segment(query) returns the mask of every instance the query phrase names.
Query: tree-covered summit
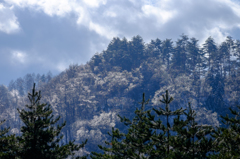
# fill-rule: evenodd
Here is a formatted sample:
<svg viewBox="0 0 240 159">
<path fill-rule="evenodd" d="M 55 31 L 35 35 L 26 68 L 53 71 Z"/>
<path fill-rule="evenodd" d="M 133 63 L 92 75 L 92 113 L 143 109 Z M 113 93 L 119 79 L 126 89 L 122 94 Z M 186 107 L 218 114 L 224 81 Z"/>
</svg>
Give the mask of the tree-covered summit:
<svg viewBox="0 0 240 159">
<path fill-rule="evenodd" d="M 87 154 L 91 151 L 98 151 L 97 144 L 103 143 L 108 137 L 107 133 L 114 126 L 124 132 L 128 131 L 115 115 L 126 116 L 133 120 L 135 110 L 138 106 L 137 102 L 141 100 L 142 94 L 144 91 L 147 99 L 151 99 L 146 107 L 147 109 L 156 108 L 159 104 L 159 98 L 168 90 L 175 99 L 171 102 L 173 110 L 187 108 L 188 102 L 192 102 L 192 109 L 196 111 L 195 121 L 201 124 L 209 124 L 213 126 L 225 125 L 221 122 L 220 114 L 224 116 L 228 113 L 231 118 L 231 113 L 227 107 L 235 108 L 239 103 L 240 80 L 239 75 L 239 63 L 240 41 L 227 36 L 224 42 L 217 44 L 212 37 L 207 38 L 203 45 L 198 43 L 198 39 L 182 34 L 175 42 L 170 37 L 166 39 L 157 38 L 147 43 L 140 36 L 136 36 L 129 40 L 125 38 L 121 39 L 116 37 L 109 44 L 105 50 L 94 55 L 88 63 L 80 65 L 76 64 L 72 64 L 63 72 L 47 81 L 46 77 L 39 80 L 38 75 L 34 78 L 27 74 L 22 80 L 18 80 L 18 85 L 13 80 L 12 87 L 0 86 L 1 120 L 7 119 L 3 126 L 10 127 L 9 133 L 13 133 L 20 134 L 20 128 L 23 124 L 18 116 L 17 108 L 22 109 L 28 100 L 25 95 L 27 89 L 32 87 L 31 81 L 37 82 L 37 88 L 42 90 L 42 101 L 51 104 L 54 115 L 61 116 L 60 122 L 67 121 L 68 124 L 62 129 L 64 136 L 61 144 L 65 144 L 74 139 L 79 143 L 85 139 L 89 139 L 88 143 L 81 153 Z M 167 122 L 165 117 L 159 117 L 165 124 Z M 174 121 L 171 116 L 169 121 L 172 125 Z M 184 120 L 181 116 L 179 120 Z"/>
</svg>

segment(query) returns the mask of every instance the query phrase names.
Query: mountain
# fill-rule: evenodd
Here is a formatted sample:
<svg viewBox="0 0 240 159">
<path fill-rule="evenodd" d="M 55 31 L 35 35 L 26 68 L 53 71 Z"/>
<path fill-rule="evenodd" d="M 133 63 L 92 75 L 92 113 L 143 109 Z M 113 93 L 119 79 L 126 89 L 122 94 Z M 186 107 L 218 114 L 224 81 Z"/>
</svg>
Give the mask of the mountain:
<svg viewBox="0 0 240 159">
<path fill-rule="evenodd" d="M 219 115 L 230 114 L 228 110 L 229 106 L 233 108 L 240 103 L 240 75 L 240 42 L 229 37 L 220 45 L 215 44 L 214 40 L 210 36 L 200 48 L 195 38 L 190 39 L 185 35 L 181 35 L 174 45 L 171 39 L 162 40 L 157 39 L 145 44 L 140 36 L 135 36 L 129 41 L 125 38 L 114 38 L 109 44 L 106 50 L 96 54 L 84 65 L 70 65 L 68 69 L 56 76 L 51 78 L 46 82 L 40 82 L 37 88 L 41 91 L 43 102 L 50 103 L 54 111 L 55 116 L 61 115 L 61 124 L 65 119 L 68 125 L 63 129 L 64 139 L 62 143 L 75 139 L 77 144 L 89 139 L 84 149 L 80 154 L 89 154 L 91 151 L 100 152 L 98 145 L 105 145 L 105 141 L 111 141 L 107 132 L 111 132 L 112 127 L 118 128 L 122 132 L 126 133 L 128 128 L 123 124 L 117 116 L 117 114 L 133 119 L 135 109 L 140 107 L 138 103 L 141 99 L 143 91 L 146 95 L 146 99 L 150 98 L 150 103 L 146 106 L 146 110 L 158 107 L 164 107 L 158 101 L 167 89 L 174 100 L 169 107 L 173 110 L 179 109 L 181 107 L 186 108 L 190 101 L 197 114 L 196 121 L 200 124 L 209 124 L 215 126 L 220 126 Z M 11 133 L 19 134 L 22 123 L 17 112 L 17 108 L 23 109 L 28 100 L 27 93 L 35 80 L 28 82 L 21 81 L 26 85 L 17 85 L 13 88 L 4 86 L 0 86 L 0 120 L 7 119 L 6 123 L 2 126 L 11 126 Z M 171 118 L 169 123 L 173 123 L 173 118 Z M 162 122 L 167 119 L 161 118 Z"/>
</svg>

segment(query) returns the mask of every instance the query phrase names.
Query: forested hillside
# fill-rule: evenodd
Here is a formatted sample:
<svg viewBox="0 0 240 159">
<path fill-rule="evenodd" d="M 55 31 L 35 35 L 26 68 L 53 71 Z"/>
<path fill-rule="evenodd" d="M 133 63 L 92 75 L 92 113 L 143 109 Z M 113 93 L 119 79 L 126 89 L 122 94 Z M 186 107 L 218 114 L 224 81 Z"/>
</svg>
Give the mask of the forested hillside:
<svg viewBox="0 0 240 159">
<path fill-rule="evenodd" d="M 191 102 L 192 107 L 196 112 L 196 121 L 200 124 L 209 124 L 213 126 L 218 126 L 221 124 L 220 115 L 230 115 L 229 107 L 235 109 L 240 103 L 240 41 L 227 37 L 225 41 L 220 44 L 216 44 L 213 38 L 209 37 L 202 46 L 199 46 L 197 38 L 189 38 L 185 35 L 181 35 L 175 43 L 170 39 L 156 39 L 146 44 L 140 36 L 135 36 L 129 41 L 125 38 L 115 38 L 111 41 L 106 49 L 100 53 L 96 53 L 86 65 L 71 65 L 62 73 L 54 77 L 50 74 L 42 76 L 34 77 L 30 74 L 21 80 L 12 81 L 8 87 L 4 86 L 0 86 L 0 120 L 6 119 L 6 123 L 2 127 L 9 126 L 12 128 L 9 132 L 19 134 L 22 123 L 17 112 L 16 108 L 23 108 L 27 101 L 27 93 L 32 88 L 33 82 L 37 82 L 37 89 L 42 90 L 43 101 L 51 104 L 55 115 L 59 115 L 62 117 L 60 122 L 67 121 L 66 125 L 63 129 L 64 138 L 63 143 L 75 139 L 78 144 L 88 138 L 88 141 L 82 154 L 88 154 L 92 151 L 101 152 L 97 145 L 105 145 L 104 141 L 111 139 L 107 133 L 112 131 L 112 127 L 119 128 L 120 131 L 126 133 L 128 128 L 122 123 L 117 115 L 125 116 L 132 120 L 135 115 L 134 112 L 139 106 L 138 102 L 142 101 L 142 93 L 145 93 L 146 99 L 151 99 L 145 109 L 158 108 L 164 106 L 158 101 L 167 89 L 174 98 L 171 104 L 171 110 L 175 110 L 188 107 L 188 102 Z M 170 117 L 170 124 L 173 125 L 173 117 Z M 166 119 L 160 117 L 164 124 Z"/>
</svg>

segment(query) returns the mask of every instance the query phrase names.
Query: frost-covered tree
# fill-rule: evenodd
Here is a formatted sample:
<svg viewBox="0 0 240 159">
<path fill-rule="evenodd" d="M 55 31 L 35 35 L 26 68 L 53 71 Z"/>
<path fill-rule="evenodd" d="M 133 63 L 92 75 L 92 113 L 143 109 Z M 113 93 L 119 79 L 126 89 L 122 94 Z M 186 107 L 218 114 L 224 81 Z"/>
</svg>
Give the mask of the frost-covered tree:
<svg viewBox="0 0 240 159">
<path fill-rule="evenodd" d="M 15 83 L 16 83 L 16 87 L 18 91 L 20 96 L 23 96 L 25 92 L 24 91 L 24 81 L 21 77 L 17 79 Z"/>
<path fill-rule="evenodd" d="M 167 39 L 163 41 L 162 46 L 162 52 L 161 57 L 164 63 L 165 64 L 167 65 L 167 69 L 169 69 L 170 63 L 171 62 L 170 59 L 172 55 L 173 49 L 174 51 L 173 47 L 173 43 L 171 39 Z"/>
<path fill-rule="evenodd" d="M 25 75 L 24 78 L 24 86 L 25 92 L 27 92 L 31 90 L 32 86 L 32 85 L 34 82 L 34 76 L 31 74 L 29 73 Z"/>
</svg>

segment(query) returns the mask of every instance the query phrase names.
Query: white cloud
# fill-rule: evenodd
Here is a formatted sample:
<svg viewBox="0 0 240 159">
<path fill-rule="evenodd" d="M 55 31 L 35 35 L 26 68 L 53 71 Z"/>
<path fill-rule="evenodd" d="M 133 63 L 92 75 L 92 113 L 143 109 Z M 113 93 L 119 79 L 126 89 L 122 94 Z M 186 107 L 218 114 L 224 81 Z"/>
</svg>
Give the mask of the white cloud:
<svg viewBox="0 0 240 159">
<path fill-rule="evenodd" d="M 27 54 L 21 51 L 15 50 L 16 51 L 12 51 L 12 59 L 15 64 L 16 62 L 24 64 L 25 63 L 27 58 Z"/>
<path fill-rule="evenodd" d="M 154 16 L 158 19 L 155 19 L 159 22 L 160 22 L 161 25 L 165 23 L 173 17 L 176 13 L 174 10 L 169 10 L 161 9 L 161 8 L 150 5 L 144 5 L 142 8 L 143 11 L 145 15 L 150 16 Z"/>
<path fill-rule="evenodd" d="M 8 34 L 11 34 L 16 32 L 19 31 L 20 27 L 19 26 L 19 22 L 18 24 L 17 18 L 14 14 L 13 9 L 12 11 L 13 7 L 7 7 L 3 6 L 0 2 L 0 31 L 4 32 Z"/>
<path fill-rule="evenodd" d="M 61 62 L 56 65 L 55 66 L 54 70 L 55 69 L 56 69 L 60 72 L 67 70 L 65 69 L 68 68 L 69 64 Z"/>
<path fill-rule="evenodd" d="M 210 30 L 207 30 L 205 34 L 205 41 L 209 36 L 210 34 L 213 38 L 214 37 L 215 42 L 218 44 L 219 44 L 226 40 L 226 36 L 229 34 L 226 32 L 225 33 L 222 31 L 221 30 L 219 27 L 216 27 Z"/>
<path fill-rule="evenodd" d="M 90 7 L 99 7 L 100 4 L 105 5 L 107 2 L 107 0 L 84 0 L 82 1 Z"/>
<path fill-rule="evenodd" d="M 30 8 L 33 10 L 42 11 L 46 14 L 50 16 L 54 16 L 55 15 L 59 16 L 63 16 L 70 12 L 72 9 L 70 3 L 71 5 L 71 1 L 67 0 L 5 0 L 6 3 L 17 6 L 21 8 Z"/>
<path fill-rule="evenodd" d="M 104 27 L 98 24 L 91 22 L 89 24 L 89 29 L 92 30 L 93 30 L 97 33 L 102 36 L 106 36 L 107 38 L 111 40 L 114 36 L 114 35 L 118 35 L 113 31 L 111 31 L 108 27 Z"/>
</svg>

